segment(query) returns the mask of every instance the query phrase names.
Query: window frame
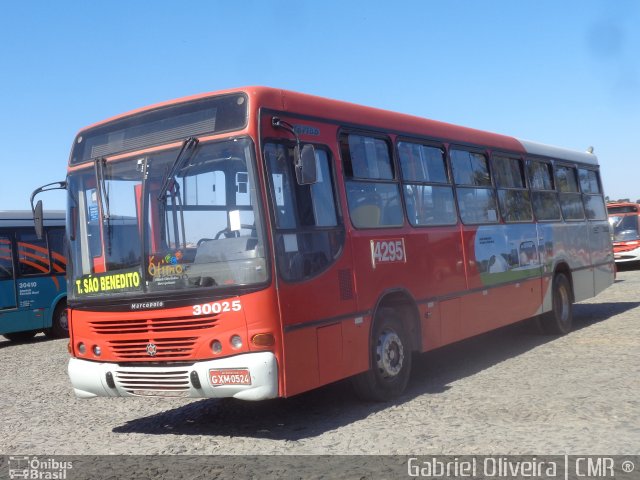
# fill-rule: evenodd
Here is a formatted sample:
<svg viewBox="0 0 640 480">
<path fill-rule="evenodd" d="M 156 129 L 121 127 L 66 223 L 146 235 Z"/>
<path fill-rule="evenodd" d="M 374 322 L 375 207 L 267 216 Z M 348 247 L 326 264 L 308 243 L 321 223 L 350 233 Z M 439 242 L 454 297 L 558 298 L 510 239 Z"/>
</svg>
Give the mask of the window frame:
<svg viewBox="0 0 640 480">
<path fill-rule="evenodd" d="M 5 237 L 9 242 L 11 257 L 12 276 L 5 278 L 0 278 L 0 281 L 14 281 L 18 278 L 17 259 L 17 243 L 14 229 L 4 229 L 0 231 L 0 236 Z"/>
<path fill-rule="evenodd" d="M 260 153 L 266 189 L 266 207 L 270 216 L 270 229 L 272 233 L 276 273 L 277 277 L 282 281 L 288 284 L 297 284 L 313 280 L 334 266 L 344 252 L 346 236 L 346 231 L 340 193 L 338 165 L 334 152 L 329 145 L 324 143 L 304 142 L 313 145 L 316 151 L 323 151 L 326 156 L 333 197 L 336 219 L 336 226 L 298 225 L 292 228 L 278 226 L 278 215 L 276 211 L 276 199 L 275 186 L 271 176 L 273 172 L 265 155 L 266 145 L 271 144 L 282 146 L 288 150 L 296 147 L 296 142 L 290 139 L 278 137 L 264 137 L 260 143 Z M 321 232 L 335 232 L 339 242 L 335 255 L 322 267 L 308 275 L 300 278 L 294 278 L 288 273 L 284 274 L 280 265 L 280 255 L 287 252 L 281 252 L 277 239 L 281 236 L 286 244 L 285 236 L 296 235 L 296 243 L 299 235 L 308 235 Z M 296 223 L 299 223 L 297 216 L 298 212 L 297 197 L 296 193 L 292 192 L 294 196 Z M 292 168 L 291 170 L 293 182 L 297 182 Z M 305 185 L 311 190 L 312 185 Z"/>
<path fill-rule="evenodd" d="M 556 159 L 554 159 L 553 166 L 555 185 L 558 197 L 558 202 L 560 206 L 561 214 L 565 222 L 582 222 L 587 220 L 586 214 L 583 201 L 580 183 L 578 175 L 578 166 L 574 163 L 564 161 Z M 567 197 L 566 196 L 580 196 L 580 204 L 582 208 L 582 218 L 567 218 L 563 209 L 562 199 Z M 558 179 L 558 171 L 560 168 L 564 168 L 572 170 L 574 174 L 574 178 L 576 183 L 577 191 L 573 191 L 565 192 L 561 191 Z"/>
<path fill-rule="evenodd" d="M 452 172 L 448 160 L 448 151 L 445 144 L 434 141 L 425 140 L 412 137 L 402 136 L 398 136 L 395 140 L 395 155 L 397 156 L 398 170 L 398 178 L 400 183 L 401 195 L 404 207 L 405 215 L 409 224 L 415 228 L 426 228 L 446 226 L 457 226 L 460 222 L 460 218 L 456 199 L 455 186 L 452 180 Z M 451 197 L 453 204 L 453 222 L 449 223 L 436 223 L 414 224 L 409 217 L 408 203 L 405 194 L 405 186 L 426 186 L 440 188 L 449 188 L 451 193 Z M 405 143 L 425 147 L 439 149 L 442 153 L 442 160 L 444 168 L 445 182 L 405 179 L 400 151 L 400 143 Z"/>
<path fill-rule="evenodd" d="M 15 278 L 27 278 L 41 276 L 49 276 L 55 274 L 52 270 L 51 255 L 48 238 L 48 234 L 43 235 L 42 241 L 44 242 L 44 247 L 47 251 L 47 261 L 48 270 L 45 272 L 24 273 L 21 268 L 20 253 L 20 247 L 19 243 L 21 242 L 20 235 L 23 234 L 31 234 L 36 235 L 35 230 L 32 231 L 27 228 L 17 228 L 14 233 L 15 253 L 15 257 L 17 261 L 17 269 L 15 273 Z"/>
<path fill-rule="evenodd" d="M 390 135 L 378 132 L 356 129 L 343 128 L 338 130 L 337 138 L 343 175 L 343 179 L 347 203 L 346 208 L 349 213 L 349 217 L 351 225 L 354 229 L 361 230 L 401 229 L 407 225 L 404 200 L 401 190 L 402 185 L 400 180 L 399 167 L 396 156 L 395 143 Z M 368 184 L 395 185 L 401 215 L 400 217 L 401 223 L 389 225 L 385 224 L 381 224 L 374 226 L 358 226 L 354 221 L 353 214 L 349 200 L 350 196 L 349 192 L 350 184 L 355 183 Z M 384 141 L 387 147 L 387 151 L 392 172 L 392 179 L 364 177 L 358 177 L 354 176 L 351 158 L 351 151 L 349 141 L 351 135 L 371 138 Z M 380 214 L 385 212 L 382 208 Z"/>
<path fill-rule="evenodd" d="M 559 193 L 556 187 L 556 180 L 555 175 L 554 162 L 552 159 L 533 156 L 526 156 L 525 158 L 526 174 L 528 185 L 531 195 L 532 211 L 536 222 L 549 223 L 564 221 L 564 218 L 558 195 Z M 555 200 L 559 215 L 556 219 L 541 219 L 536 213 L 533 200 L 534 194 L 539 192 L 548 194 L 552 194 Z M 551 189 L 540 189 L 534 188 L 529 167 L 532 162 L 534 162 L 546 165 L 548 174 L 551 181 Z"/>
<path fill-rule="evenodd" d="M 296 142 L 292 140 L 276 137 L 262 138 L 260 147 L 264 165 L 264 172 L 268 195 L 267 197 L 268 209 L 273 220 L 271 228 L 275 231 L 284 232 L 300 232 L 322 230 L 332 230 L 338 228 L 344 229 L 344 217 L 340 197 L 340 192 L 338 186 L 338 174 L 335 159 L 333 152 L 329 146 L 321 143 L 305 142 L 303 143 L 312 145 L 317 150 L 324 151 L 327 157 L 327 164 L 329 167 L 333 193 L 336 218 L 336 226 L 299 226 L 292 228 L 284 228 L 278 226 L 278 217 L 274 209 L 275 194 L 273 183 L 269 176 L 270 170 L 264 155 L 264 151 L 267 144 L 276 144 L 285 146 L 287 149 L 296 147 Z"/>
<path fill-rule="evenodd" d="M 577 170 L 579 186 L 582 194 L 583 205 L 586 221 L 606 221 L 608 217 L 608 213 L 605 202 L 599 168 L 590 168 L 586 166 L 578 166 Z M 598 193 L 585 192 L 582 187 L 582 183 L 580 180 L 580 171 L 582 170 L 595 173 L 596 181 L 598 188 Z M 588 198 L 594 198 L 598 197 L 601 199 L 604 210 L 604 218 L 590 218 L 587 212 L 588 212 L 586 200 Z"/>
<path fill-rule="evenodd" d="M 499 151 L 491 151 L 490 160 L 490 173 L 496 192 L 497 205 L 502 219 L 505 224 L 532 223 L 536 219 L 533 212 L 532 198 L 526 170 L 526 163 L 521 155 Z M 510 192 L 512 191 L 526 193 L 526 201 L 528 206 L 529 218 L 524 220 L 514 220 L 508 219 L 503 210 L 500 198 L 502 192 Z M 520 179 L 522 183 L 522 187 L 514 186 L 503 186 L 499 184 L 499 179 L 497 174 L 498 170 L 497 164 L 499 160 L 497 159 L 515 160 L 519 166 Z"/>
<path fill-rule="evenodd" d="M 456 144 L 449 144 L 447 150 L 447 160 L 450 166 L 452 183 L 454 187 L 454 192 L 456 204 L 460 221 L 464 225 L 498 225 L 502 223 L 502 219 L 498 204 L 498 199 L 490 160 L 491 150 L 484 150 L 481 148 Z M 492 192 L 494 202 L 496 217 L 495 221 L 477 222 L 466 222 L 463 217 L 463 208 L 461 208 L 459 193 L 461 189 L 487 190 Z M 455 177 L 455 171 L 452 153 L 454 151 L 461 151 L 474 154 L 479 154 L 485 159 L 490 185 L 482 185 L 461 183 L 457 183 Z"/>
</svg>

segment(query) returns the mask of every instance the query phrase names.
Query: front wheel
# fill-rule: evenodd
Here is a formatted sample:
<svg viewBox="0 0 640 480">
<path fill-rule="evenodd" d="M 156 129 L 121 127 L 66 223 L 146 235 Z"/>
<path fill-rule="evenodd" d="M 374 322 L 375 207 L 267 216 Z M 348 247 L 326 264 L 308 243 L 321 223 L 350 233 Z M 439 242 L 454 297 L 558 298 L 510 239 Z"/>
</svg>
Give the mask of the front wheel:
<svg viewBox="0 0 640 480">
<path fill-rule="evenodd" d="M 51 338 L 62 338 L 69 337 L 69 327 L 68 322 L 67 307 L 66 302 L 63 301 L 57 305 L 53 315 L 51 328 L 45 331 L 46 335 Z"/>
<path fill-rule="evenodd" d="M 553 279 L 552 292 L 552 310 L 542 316 L 540 322 L 543 332 L 549 334 L 563 335 L 569 333 L 572 327 L 572 299 L 570 283 L 566 275 L 562 273 L 558 273 Z"/>
<path fill-rule="evenodd" d="M 381 313 L 374 323 L 370 349 L 370 361 L 371 369 L 353 378 L 354 389 L 359 397 L 365 400 L 380 401 L 388 401 L 404 392 L 409 380 L 412 362 L 412 353 L 408 335 L 404 326 L 391 312 Z"/>
</svg>

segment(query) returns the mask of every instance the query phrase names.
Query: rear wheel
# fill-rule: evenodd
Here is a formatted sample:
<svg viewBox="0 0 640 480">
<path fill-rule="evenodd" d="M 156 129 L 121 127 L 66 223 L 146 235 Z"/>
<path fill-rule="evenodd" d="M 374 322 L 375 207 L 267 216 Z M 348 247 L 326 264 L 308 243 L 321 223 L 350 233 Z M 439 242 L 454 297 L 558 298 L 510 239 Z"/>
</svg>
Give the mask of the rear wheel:
<svg viewBox="0 0 640 480">
<path fill-rule="evenodd" d="M 570 283 L 566 275 L 562 273 L 557 273 L 553 279 L 552 304 L 552 310 L 542 316 L 540 322 L 543 332 L 549 334 L 563 335 L 569 333 L 572 327 L 572 299 Z"/>
<path fill-rule="evenodd" d="M 37 331 L 24 331 L 20 332 L 6 333 L 2 335 L 12 342 L 25 342 L 31 339 L 36 335 Z"/>
<path fill-rule="evenodd" d="M 412 362 L 412 353 L 409 338 L 405 328 L 401 321 L 396 318 L 392 310 L 386 309 L 376 318 L 373 328 L 373 332 L 370 349 L 370 359 L 371 369 L 353 378 L 353 385 L 358 396 L 364 400 L 387 401 L 402 394 L 406 387 L 409 379 Z"/>
<path fill-rule="evenodd" d="M 69 329 L 67 311 L 67 307 L 66 302 L 62 301 L 56 307 L 53 314 L 52 323 L 52 327 L 44 332 L 48 337 L 55 338 L 64 338 L 69 336 Z"/>
</svg>

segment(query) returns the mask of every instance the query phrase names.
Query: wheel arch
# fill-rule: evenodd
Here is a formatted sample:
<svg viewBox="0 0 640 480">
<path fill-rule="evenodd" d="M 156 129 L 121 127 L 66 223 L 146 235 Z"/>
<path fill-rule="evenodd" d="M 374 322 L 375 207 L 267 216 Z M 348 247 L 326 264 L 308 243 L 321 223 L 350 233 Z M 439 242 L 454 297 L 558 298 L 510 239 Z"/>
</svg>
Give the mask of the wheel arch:
<svg viewBox="0 0 640 480">
<path fill-rule="evenodd" d="M 405 288 L 395 288 L 384 291 L 379 297 L 373 310 L 371 326 L 369 334 L 371 344 L 374 329 L 373 326 L 379 313 L 383 310 L 388 308 L 394 310 L 398 315 L 400 320 L 407 330 L 408 335 L 411 340 L 411 347 L 412 351 L 421 351 L 421 343 L 422 335 L 419 310 L 417 303 L 411 294 Z"/>
<path fill-rule="evenodd" d="M 575 295 L 574 290 L 573 279 L 570 266 L 564 261 L 560 261 L 554 268 L 553 278 L 560 273 L 564 274 L 569 282 L 570 288 L 571 302 L 573 303 L 575 300 Z"/>
<path fill-rule="evenodd" d="M 53 318 L 56 310 L 62 303 L 67 304 L 67 293 L 60 293 L 54 300 L 51 304 L 51 306 L 48 317 L 48 321 L 49 329 L 53 324 Z"/>
</svg>

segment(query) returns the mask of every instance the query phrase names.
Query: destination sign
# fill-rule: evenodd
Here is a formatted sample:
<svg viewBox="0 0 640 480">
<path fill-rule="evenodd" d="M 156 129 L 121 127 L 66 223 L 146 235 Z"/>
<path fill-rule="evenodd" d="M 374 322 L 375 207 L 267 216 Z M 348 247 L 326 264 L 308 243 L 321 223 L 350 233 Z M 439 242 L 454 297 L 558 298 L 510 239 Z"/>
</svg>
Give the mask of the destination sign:
<svg viewBox="0 0 640 480">
<path fill-rule="evenodd" d="M 116 273 L 103 273 L 84 276 L 76 280 L 74 286 L 76 295 L 84 295 L 101 293 L 106 292 L 120 292 L 133 291 L 139 289 L 141 284 L 141 277 L 138 270 L 129 270 L 127 271 L 119 271 Z"/>
</svg>

